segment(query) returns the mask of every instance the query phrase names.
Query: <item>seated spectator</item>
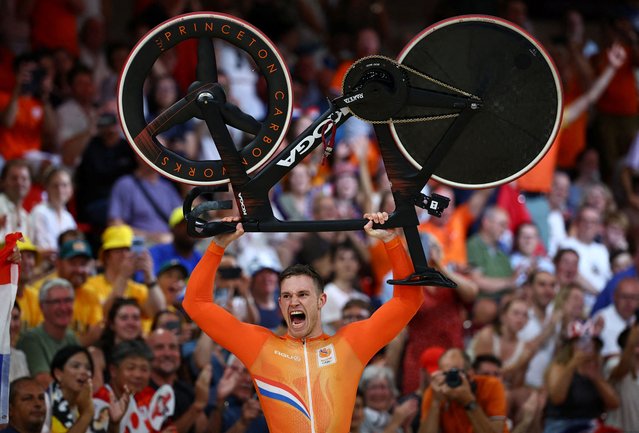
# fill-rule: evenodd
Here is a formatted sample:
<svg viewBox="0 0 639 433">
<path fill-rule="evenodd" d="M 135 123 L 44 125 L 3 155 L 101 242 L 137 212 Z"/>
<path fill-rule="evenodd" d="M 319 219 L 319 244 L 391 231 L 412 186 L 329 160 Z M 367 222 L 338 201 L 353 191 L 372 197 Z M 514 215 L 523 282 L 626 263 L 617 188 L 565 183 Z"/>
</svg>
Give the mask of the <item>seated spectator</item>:
<svg viewBox="0 0 639 433">
<path fill-rule="evenodd" d="M 605 357 L 618 354 L 622 351 L 617 342 L 619 336 L 624 329 L 631 324 L 635 316 L 635 312 L 639 307 L 639 279 L 635 277 L 628 277 L 620 281 L 613 295 L 613 304 L 599 311 L 594 317 L 603 319 L 603 329 L 600 334 L 603 344 L 601 351 L 601 355 Z"/>
<path fill-rule="evenodd" d="M 311 220 L 311 214 L 312 193 L 311 174 L 309 164 L 302 163 L 296 165 L 285 179 L 283 185 L 284 191 L 276 197 L 276 205 L 286 220 Z"/>
<path fill-rule="evenodd" d="M 608 306 L 613 303 L 613 295 L 620 281 L 626 278 L 639 276 L 639 248 L 636 248 L 633 257 L 633 261 L 630 266 L 613 276 L 608 282 L 604 288 L 597 297 L 596 301 L 591 310 L 591 315 L 594 315 L 598 311 Z"/>
<path fill-rule="evenodd" d="M 203 255 L 199 251 L 195 249 L 196 240 L 188 234 L 186 222 L 184 218 L 182 207 L 174 208 L 169 219 L 168 224 L 171 230 L 173 237 L 172 242 L 168 243 L 152 245 L 149 250 L 155 266 L 155 272 L 159 274 L 159 268 L 165 263 L 171 260 L 177 260 L 185 267 L 188 277 Z"/>
<path fill-rule="evenodd" d="M 25 160 L 15 159 L 6 162 L 2 168 L 0 175 L 0 184 L 2 193 L 0 193 L 0 239 L 4 239 L 5 235 L 12 232 L 20 232 L 25 236 L 31 237 L 31 233 L 28 215 L 28 213 L 23 206 L 24 201 L 31 188 L 32 178 L 29 164 Z"/>
<path fill-rule="evenodd" d="M 537 227 L 532 223 L 526 222 L 519 225 L 515 230 L 514 237 L 513 250 L 510 257 L 511 268 L 517 272 L 517 285 L 521 286 L 525 283 L 530 272 L 537 269 L 546 271 L 550 273 L 554 273 L 554 266 L 551 260 L 547 257 L 543 251 Z"/>
<path fill-rule="evenodd" d="M 526 343 L 518 337 L 519 332 L 525 327 L 528 320 L 528 307 L 526 301 L 514 298 L 502 305 L 498 319 L 492 324 L 481 329 L 474 337 L 470 345 L 469 351 L 473 356 L 492 355 L 498 358 L 503 365 L 501 369 L 503 379 L 508 389 L 512 389 L 523 385 L 525 374 L 530 360 L 535 353 L 536 349 L 531 342 Z"/>
<path fill-rule="evenodd" d="M 355 298 L 348 301 L 343 307 L 341 313 L 341 318 L 340 327 L 347 325 L 347 324 L 362 320 L 366 320 L 372 315 L 373 311 L 372 305 L 368 302 L 362 299 Z"/>
<path fill-rule="evenodd" d="M 123 176 L 116 181 L 111 191 L 109 202 L 108 225 L 119 225 L 126 224 L 132 227 L 137 235 L 142 236 L 150 246 L 157 243 L 168 243 L 172 241 L 172 235 L 168 224 L 171 214 L 175 208 L 182 205 L 182 200 L 176 188 L 149 165 L 138 158 L 138 166 L 133 174 Z"/>
<path fill-rule="evenodd" d="M 88 350 L 80 346 L 70 345 L 61 348 L 55 355 L 51 363 L 51 374 L 53 381 L 47 390 L 51 409 L 51 433 L 63 433 L 71 431 L 88 431 L 94 418 L 93 387 L 91 380 L 93 373 L 93 364 Z"/>
<path fill-rule="evenodd" d="M 21 314 L 22 328 L 25 329 L 36 326 L 41 322 L 41 313 L 38 298 L 38 291 L 32 289 L 32 283 L 37 279 L 36 268 L 38 257 L 37 247 L 33 245 L 28 237 L 23 236 L 23 240 L 16 242 L 21 255 L 21 259 L 17 293 L 16 294 L 16 303 L 20 306 Z"/>
<path fill-rule="evenodd" d="M 635 323 L 628 327 L 619 335 L 618 343 L 622 351 L 619 356 L 613 356 L 607 362 L 605 368 L 609 382 L 613 385 L 617 394 L 621 397 L 619 408 L 609 411 L 606 417 L 606 425 L 618 428 L 622 431 L 631 431 L 639 425 L 639 398 L 637 398 L 639 391 L 639 383 L 637 380 L 639 353 L 637 349 L 639 346 L 639 323 Z"/>
<path fill-rule="evenodd" d="M 175 259 L 162 263 L 157 273 L 157 283 L 165 298 L 167 309 L 183 311 L 181 306 L 181 302 L 183 298 L 187 279 L 189 275 L 188 271 L 176 258 Z"/>
<path fill-rule="evenodd" d="M 559 245 L 567 236 L 566 230 L 567 222 L 570 218 L 567 201 L 570 188 L 570 178 L 567 173 L 557 170 L 554 173 L 551 188 L 547 197 L 550 210 L 547 222 L 549 230 L 548 243 L 547 249 L 549 257 L 554 257 Z"/>
<path fill-rule="evenodd" d="M 350 299 L 361 299 L 370 302 L 370 298 L 361 291 L 359 278 L 362 265 L 362 260 L 356 248 L 351 244 L 347 242 L 336 245 L 333 251 L 333 278 L 324 288 L 324 292 L 327 296 L 327 300 L 322 310 L 322 325 L 326 333 L 330 335 L 334 334 L 339 326 L 342 308 Z"/>
<path fill-rule="evenodd" d="M 103 266 L 103 272 L 88 278 L 83 287 L 97 296 L 103 307 L 105 314 L 110 310 L 112 304 L 119 298 L 135 298 L 142 309 L 147 329 L 150 324 L 150 320 L 156 312 L 165 309 L 165 299 L 155 280 L 152 259 L 147 249 L 136 254 L 131 251 L 133 240 L 133 230 L 129 226 L 122 225 L 108 227 L 102 235 L 101 258 Z M 143 273 L 144 284 L 135 282 L 132 278 L 134 273 L 139 270 Z"/>
<path fill-rule="evenodd" d="M 97 122 L 97 134 L 92 137 L 81 156 L 81 161 L 75 171 L 76 198 L 77 216 L 79 222 L 88 223 L 95 232 L 102 232 L 107 224 L 109 195 L 114 184 L 121 176 L 132 174 L 137 164 L 135 154 L 128 142 L 121 135 L 121 128 L 118 123 L 116 111 L 110 108 L 102 111 Z"/>
<path fill-rule="evenodd" d="M 211 416 L 211 426 L 221 430 L 213 430 L 224 432 L 245 431 L 255 433 L 267 433 L 268 429 L 264 416 L 261 411 L 259 402 L 255 396 L 255 389 L 248 371 L 238 358 L 231 354 L 227 360 L 223 375 L 217 386 L 217 401 L 215 409 Z"/>
<path fill-rule="evenodd" d="M 10 390 L 8 398 L 9 406 L 9 423 L 6 429 L 0 430 L 0 433 L 41 433 L 43 429 L 46 419 L 46 403 L 44 389 L 38 381 L 29 377 L 24 377 L 10 382 Z"/>
<path fill-rule="evenodd" d="M 607 382 L 603 375 L 600 352 L 602 343 L 596 338 L 580 334 L 578 331 L 569 335 L 558 350 L 546 374 L 545 383 L 548 394 L 548 399 L 544 414 L 545 432 L 550 433 L 572 431 L 582 431 L 594 427 L 594 423 L 604 412 L 619 407 L 619 397 L 612 386 Z"/>
<path fill-rule="evenodd" d="M 15 302 L 11 312 L 10 325 L 10 342 L 11 346 L 10 357 L 9 378 L 9 382 L 11 382 L 22 377 L 31 377 L 29 370 L 25 353 L 21 350 L 17 349 L 16 345 L 20 336 L 21 326 L 22 325 L 20 308 L 19 304 Z"/>
<path fill-rule="evenodd" d="M 555 274 L 559 288 L 564 288 L 573 285 L 577 285 L 583 289 L 585 295 L 587 293 L 593 295 L 597 293 L 595 287 L 584 276 L 579 269 L 580 256 L 574 249 L 568 248 L 560 248 L 556 253 L 553 259 L 553 262 L 555 266 Z"/>
<path fill-rule="evenodd" d="M 257 276 L 253 279 L 249 279 L 239 265 L 235 256 L 225 253 L 220 263 L 219 271 L 216 275 L 215 285 L 216 303 L 223 306 L 240 320 L 249 323 L 259 323 L 261 319 L 261 305 L 268 306 L 268 300 L 260 298 L 259 304 L 254 297 L 254 292 L 251 288 L 251 283 L 258 284 L 260 289 L 264 289 L 264 293 L 268 293 L 273 282 L 271 278 L 272 268 L 279 268 L 278 264 L 263 260 L 260 254 L 248 263 L 247 271 Z M 275 279 L 275 287 L 277 287 L 277 279 Z M 274 303 L 275 297 L 272 297 Z"/>
<path fill-rule="evenodd" d="M 176 336 L 181 347 L 183 356 L 190 355 L 195 347 L 191 347 L 196 343 L 192 340 L 194 328 L 193 323 L 187 323 L 183 314 L 178 311 L 164 310 L 157 313 L 153 320 L 151 327 L 151 332 L 159 329 L 163 329 L 171 332 Z M 190 347 L 186 347 L 187 343 Z"/>
<path fill-rule="evenodd" d="M 135 341 L 123 341 L 115 346 L 109 358 L 109 367 L 110 379 L 108 387 L 103 385 L 94 395 L 94 400 L 102 400 L 104 405 L 114 401 L 123 408 L 114 413 L 110 413 L 109 428 L 119 427 L 113 431 L 135 432 L 143 424 L 150 433 L 157 433 L 163 431 L 172 421 L 173 409 L 169 406 L 164 406 L 164 411 L 155 405 L 158 398 L 156 391 L 150 386 L 151 368 L 153 353 L 144 341 Z M 174 400 L 174 394 L 171 387 L 161 387 L 162 397 Z M 151 425 L 151 415 L 159 418 Z M 162 415 L 155 415 L 156 410 Z M 160 428 L 152 427 L 159 424 Z"/>
<path fill-rule="evenodd" d="M 176 335 L 165 329 L 159 328 L 150 333 L 147 339 L 147 343 L 153 354 L 151 365 L 150 386 L 155 390 L 164 385 L 168 385 L 173 388 L 175 395 L 175 409 L 173 415 L 173 424 L 179 433 L 185 433 L 189 432 L 196 433 L 206 431 L 207 419 L 204 410 L 209 398 L 209 386 L 213 369 L 209 366 L 201 371 L 194 386 L 182 380 L 177 376 L 181 360 L 179 343 Z"/>
<path fill-rule="evenodd" d="M 28 330 L 22 334 L 17 346 L 21 350 L 25 352 L 29 366 L 29 370 L 35 379 L 44 387 L 48 387 L 51 381 L 50 366 L 54 356 L 60 348 L 72 344 L 78 345 L 77 339 L 70 327 L 73 315 L 74 291 L 72 286 L 67 280 L 56 278 L 47 281 L 42 286 L 39 293 L 39 303 L 44 319 L 42 323 L 36 327 Z"/>
<path fill-rule="evenodd" d="M 257 255 L 254 261 L 250 262 L 247 271 L 251 277 L 250 284 L 250 292 L 254 299 L 254 303 L 257 311 L 256 323 L 269 329 L 274 330 L 280 327 L 283 321 L 280 309 L 276 301 L 276 298 L 279 291 L 279 273 L 281 269 L 280 263 L 266 255 Z M 222 287 L 226 285 L 224 279 L 220 278 L 219 285 L 216 281 L 216 287 Z M 216 277 L 221 276 L 219 271 Z"/>
<path fill-rule="evenodd" d="M 73 188 L 69 171 L 61 167 L 52 167 L 46 172 L 44 182 L 46 193 L 46 201 L 41 202 L 32 209 L 29 215 L 34 244 L 39 248 L 45 260 L 53 263 L 55 255 L 58 251 L 57 237 L 65 231 L 78 228 L 75 219 L 67 209 L 67 205 L 73 194 Z"/>
<path fill-rule="evenodd" d="M 490 354 L 486 354 L 482 355 L 476 355 L 472 363 L 472 367 L 475 374 L 485 376 L 492 376 L 500 379 L 501 380 L 503 376 L 502 366 L 502 362 L 497 356 Z"/>
<path fill-rule="evenodd" d="M 498 302 L 503 295 L 511 291 L 516 287 L 517 275 L 511 267 L 509 258 L 502 250 L 499 242 L 509 226 L 509 218 L 505 211 L 497 207 L 489 207 L 483 215 L 479 231 L 468 239 L 467 244 L 468 264 L 473 268 L 471 277 L 479 287 L 479 298 L 473 306 L 473 322 L 479 326 L 491 322 L 496 317 Z"/>
<path fill-rule="evenodd" d="M 506 431 L 506 413 L 507 407 L 504 387 L 500 380 L 494 377 L 475 375 L 472 370 L 470 359 L 461 349 L 449 349 L 439 359 L 439 370 L 433 374 L 432 381 L 424 396 L 422 403 L 420 433 L 450 433 L 478 431 L 495 432 Z"/>
<path fill-rule="evenodd" d="M 416 399 L 411 397 L 400 403 L 396 399 L 398 392 L 395 385 L 394 375 L 388 367 L 369 365 L 363 371 L 359 387 L 364 395 L 364 419 L 360 429 L 361 433 L 386 432 L 405 432 L 410 431 L 409 427 L 412 420 L 418 412 L 418 404 Z"/>
<path fill-rule="evenodd" d="M 95 345 L 91 347 L 91 354 L 95 367 L 93 380 L 94 384 L 98 389 L 105 381 L 105 372 L 108 379 L 108 358 L 117 344 L 124 341 L 142 340 L 143 330 L 141 316 L 141 308 L 135 299 L 127 298 L 120 298 L 114 302 L 108 313 L 104 329 L 99 339 Z"/>
</svg>

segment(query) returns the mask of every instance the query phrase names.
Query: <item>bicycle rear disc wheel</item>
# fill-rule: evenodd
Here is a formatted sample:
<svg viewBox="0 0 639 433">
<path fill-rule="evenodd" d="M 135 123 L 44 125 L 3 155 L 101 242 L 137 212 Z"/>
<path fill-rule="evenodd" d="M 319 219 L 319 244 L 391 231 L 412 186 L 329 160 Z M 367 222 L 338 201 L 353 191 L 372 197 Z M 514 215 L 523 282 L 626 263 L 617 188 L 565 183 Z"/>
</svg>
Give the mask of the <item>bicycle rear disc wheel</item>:
<svg viewBox="0 0 639 433">
<path fill-rule="evenodd" d="M 482 107 L 472 116 L 433 173 L 433 178 L 451 186 L 472 189 L 498 186 L 515 179 L 531 169 L 546 154 L 558 133 L 562 112 L 562 95 L 559 77 L 551 59 L 542 46 L 522 29 L 507 21 L 492 17 L 475 15 L 457 17 L 437 23 L 421 32 L 402 51 L 396 60 L 410 71 L 408 75 L 410 86 L 458 95 L 465 94 L 478 97 Z M 391 131 L 400 150 L 413 166 L 420 169 L 455 118 L 444 118 L 453 110 L 406 106 L 397 117 L 420 118 L 442 116 L 440 120 L 390 124 Z"/>
</svg>

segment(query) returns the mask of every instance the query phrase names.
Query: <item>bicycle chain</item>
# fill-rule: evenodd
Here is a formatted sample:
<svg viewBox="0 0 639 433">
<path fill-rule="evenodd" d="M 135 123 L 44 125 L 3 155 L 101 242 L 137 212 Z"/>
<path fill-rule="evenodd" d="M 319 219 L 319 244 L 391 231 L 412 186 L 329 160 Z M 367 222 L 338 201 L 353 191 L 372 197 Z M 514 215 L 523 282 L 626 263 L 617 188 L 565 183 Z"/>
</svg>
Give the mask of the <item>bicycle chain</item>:
<svg viewBox="0 0 639 433">
<path fill-rule="evenodd" d="M 480 98 L 437 79 L 403 64 L 399 63 L 395 60 L 389 57 L 378 55 L 373 55 L 364 57 L 355 62 L 347 71 L 344 77 L 346 78 L 353 67 L 355 67 L 360 62 L 370 58 L 382 58 L 390 62 L 395 64 L 399 67 L 404 69 L 409 72 L 447 89 L 473 99 L 480 100 Z M 426 121 L 434 121 L 448 119 L 458 117 L 459 113 L 448 114 L 432 116 L 427 116 L 414 118 L 396 119 L 391 118 L 387 120 L 368 120 L 357 115 L 351 110 L 353 116 L 363 121 L 373 124 L 388 124 L 395 123 L 399 124 L 406 123 L 414 123 Z"/>
</svg>

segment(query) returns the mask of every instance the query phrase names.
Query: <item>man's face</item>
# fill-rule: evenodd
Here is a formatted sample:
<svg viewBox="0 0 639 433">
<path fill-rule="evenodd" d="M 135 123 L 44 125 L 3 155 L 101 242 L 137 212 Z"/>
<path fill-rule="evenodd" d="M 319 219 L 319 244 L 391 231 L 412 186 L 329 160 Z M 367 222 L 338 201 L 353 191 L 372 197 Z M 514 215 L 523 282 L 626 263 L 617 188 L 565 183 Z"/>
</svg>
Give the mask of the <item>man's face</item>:
<svg viewBox="0 0 639 433">
<path fill-rule="evenodd" d="M 577 238 L 584 243 L 591 243 L 601 233 L 602 227 L 602 219 L 596 210 L 588 208 L 581 210 L 576 224 L 577 230 Z"/>
<path fill-rule="evenodd" d="M 73 81 L 71 85 L 73 96 L 76 99 L 82 104 L 87 104 L 91 103 L 94 99 L 95 95 L 95 87 L 92 76 L 89 74 L 82 73 L 75 76 Z"/>
<path fill-rule="evenodd" d="M 552 302 L 556 295 L 557 289 L 556 278 L 551 274 L 544 272 L 539 272 L 535 277 L 532 286 L 533 300 L 538 307 L 545 308 Z"/>
<path fill-rule="evenodd" d="M 489 237 L 495 241 L 498 241 L 509 227 L 509 217 L 505 212 L 501 211 L 497 211 L 491 216 L 487 217 L 485 222 L 482 226 Z"/>
<path fill-rule="evenodd" d="M 254 393 L 254 389 L 250 374 L 244 365 L 236 358 L 225 368 L 232 370 L 234 375 L 237 375 L 237 379 L 236 384 L 231 393 L 241 401 L 245 401 L 251 398 Z"/>
<path fill-rule="evenodd" d="M 142 357 L 130 357 L 121 361 L 120 365 L 110 367 L 113 386 L 121 395 L 124 391 L 125 384 L 134 394 L 140 391 L 149 385 L 151 369 L 150 361 Z"/>
<path fill-rule="evenodd" d="M 41 386 L 35 380 L 21 383 L 14 401 L 10 406 L 10 419 L 12 424 L 21 430 L 28 431 L 39 431 L 42 427 L 45 421 L 46 415 L 46 409 L 44 392 Z"/>
<path fill-rule="evenodd" d="M 178 370 L 180 363 L 180 354 L 178 341 L 176 335 L 170 331 L 162 329 L 155 331 L 149 336 L 148 343 L 155 357 L 151 363 L 151 367 L 154 372 L 164 377 L 172 375 Z"/>
<path fill-rule="evenodd" d="M 262 294 L 273 294 L 277 291 L 278 285 L 278 273 L 270 269 L 263 269 L 254 274 L 252 278 L 252 288 L 253 290 Z"/>
<path fill-rule="evenodd" d="M 481 375 L 488 376 L 492 376 L 500 379 L 501 380 L 503 376 L 501 367 L 496 364 L 492 362 L 481 362 L 477 367 L 475 371 L 476 374 Z"/>
<path fill-rule="evenodd" d="M 46 298 L 40 304 L 44 319 L 45 322 L 57 328 L 65 328 L 71 323 L 73 312 L 74 295 L 71 288 L 64 287 L 54 287 L 49 290 Z"/>
<path fill-rule="evenodd" d="M 625 279 L 620 282 L 614 294 L 614 304 L 617 311 L 624 320 L 629 320 L 637 309 L 639 308 L 639 279 L 635 278 L 628 278 L 630 279 Z"/>
<path fill-rule="evenodd" d="M 394 396 L 392 386 L 386 378 L 382 377 L 377 377 L 369 381 L 364 392 L 364 398 L 366 406 L 379 411 L 382 412 L 389 410 L 394 400 Z"/>
<path fill-rule="evenodd" d="M 284 317 L 288 327 L 288 333 L 291 337 L 299 339 L 312 337 L 316 337 L 322 334 L 322 329 L 320 317 L 320 311 L 326 301 L 326 294 L 319 294 L 312 278 L 306 275 L 297 275 L 285 279 L 281 285 L 281 291 L 279 299 L 279 304 L 282 315 Z"/>
<path fill-rule="evenodd" d="M 558 261 L 556 268 L 556 275 L 558 280 L 561 285 L 565 285 L 571 282 L 574 282 L 578 274 L 578 270 L 579 256 L 572 252 L 564 252 Z"/>
<path fill-rule="evenodd" d="M 3 183 L 5 193 L 11 201 L 15 203 L 20 202 L 26 197 L 31 187 L 31 176 L 27 167 L 21 166 L 14 166 L 8 170 L 6 177 Z"/>
<path fill-rule="evenodd" d="M 75 289 L 81 287 L 86 281 L 89 276 L 92 272 L 92 266 L 93 262 L 91 258 L 84 256 L 76 256 L 64 259 L 59 259 L 57 262 L 57 272 L 60 277 L 69 281 Z"/>
<path fill-rule="evenodd" d="M 158 284 L 165 296 L 167 305 L 173 305 L 177 303 L 177 298 L 183 290 L 185 286 L 185 276 L 179 268 L 172 268 L 165 271 L 157 277 Z"/>
<path fill-rule="evenodd" d="M 342 311 L 342 324 L 344 325 L 362 320 L 368 319 L 370 317 L 370 313 L 367 309 L 357 306 L 353 306 L 346 309 Z"/>
</svg>

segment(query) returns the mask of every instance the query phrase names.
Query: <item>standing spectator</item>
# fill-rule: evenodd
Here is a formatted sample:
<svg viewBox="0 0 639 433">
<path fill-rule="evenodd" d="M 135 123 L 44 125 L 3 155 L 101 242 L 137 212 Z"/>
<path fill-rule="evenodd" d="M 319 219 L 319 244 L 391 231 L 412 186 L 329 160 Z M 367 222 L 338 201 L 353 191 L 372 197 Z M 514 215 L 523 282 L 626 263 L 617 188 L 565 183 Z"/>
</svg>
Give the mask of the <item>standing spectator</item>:
<svg viewBox="0 0 639 433">
<path fill-rule="evenodd" d="M 555 171 L 550 191 L 548 194 L 548 202 L 550 209 L 548 220 L 549 233 L 547 251 L 548 249 L 548 256 L 553 257 L 557 251 L 559 244 L 567 237 L 566 228 L 569 218 L 569 214 L 567 204 L 570 188 L 570 177 L 565 172 Z"/>
<path fill-rule="evenodd" d="M 56 127 L 56 117 L 50 102 L 50 96 L 53 84 L 51 76 L 41 65 L 39 60 L 35 55 L 25 54 L 14 59 L 14 68 L 16 75 L 15 85 L 10 93 L 0 92 L 0 148 L 0 156 L 5 160 L 34 157 L 42 151 L 51 151 Z"/>
<path fill-rule="evenodd" d="M 90 224 L 95 232 L 100 232 L 107 226 L 108 204 L 109 198 L 113 184 L 121 177 L 132 173 L 137 165 L 135 154 L 128 142 L 121 135 L 121 129 L 114 109 L 107 108 L 99 115 L 97 123 L 97 134 L 92 137 L 87 147 L 82 154 L 80 164 L 75 170 L 76 202 L 78 221 Z"/>
<path fill-rule="evenodd" d="M 46 420 L 46 405 L 44 389 L 40 383 L 36 380 L 28 377 L 24 377 L 11 382 L 10 386 L 9 401 L 9 424 L 7 428 L 0 431 L 2 433 L 41 433 Z"/>
<path fill-rule="evenodd" d="M 71 92 L 70 98 L 60 105 L 57 109 L 59 127 L 57 140 L 63 164 L 74 169 L 79 164 L 81 156 L 85 150 L 89 142 L 96 132 L 97 113 L 94 104 L 96 90 L 93 80 L 93 72 L 85 66 L 77 65 L 69 73 L 69 81 Z"/>
<path fill-rule="evenodd" d="M 71 284 L 63 279 L 57 278 L 46 281 L 41 288 L 39 294 L 39 302 L 44 318 L 43 323 L 32 329 L 26 331 L 19 340 L 17 347 L 25 352 L 29 365 L 29 369 L 34 378 L 44 387 L 48 387 L 51 381 L 50 368 L 51 362 L 56 352 L 61 348 L 70 344 L 79 344 L 70 327 L 73 315 L 74 290 Z"/>
<path fill-rule="evenodd" d="M 601 353 L 603 357 L 619 354 L 621 351 L 617 341 L 620 334 L 633 320 L 635 311 L 639 308 L 639 279 L 635 277 L 628 277 L 621 280 L 618 284 L 613 296 L 613 303 L 599 311 L 595 317 L 599 317 L 603 318 L 604 326 L 600 336 L 603 342 L 603 347 Z"/>
<path fill-rule="evenodd" d="M 602 229 L 602 216 L 600 212 L 591 207 L 583 207 L 578 212 L 575 221 L 575 234 L 565 239 L 561 244 L 561 248 L 569 248 L 573 249 L 578 253 L 579 259 L 579 272 L 588 281 L 589 281 L 598 293 L 602 291 L 607 281 L 611 277 L 609 258 L 609 254 L 605 246 L 597 242 L 596 239 L 601 233 Z M 586 299 L 587 308 L 591 308 L 595 301 L 595 295 L 589 294 Z"/>
<path fill-rule="evenodd" d="M 506 412 L 507 408 L 504 388 L 500 380 L 490 376 L 479 376 L 474 374 L 469 357 L 459 349 L 449 349 L 439 358 L 439 370 L 433 374 L 432 381 L 423 398 L 419 433 L 432 433 L 441 432 L 446 433 L 469 432 L 493 433 L 505 431 Z M 451 371 L 456 371 L 458 380 L 454 382 L 446 380 Z"/>
<path fill-rule="evenodd" d="M 479 325 L 489 323 L 496 317 L 498 302 L 503 295 L 515 288 L 517 275 L 511 267 L 508 255 L 503 252 L 499 242 L 509 226 L 509 218 L 505 211 L 497 207 L 490 207 L 485 212 L 482 218 L 479 232 L 470 237 L 467 242 L 468 263 L 473 269 L 471 277 L 477 284 L 479 288 L 479 298 L 475 303 L 473 309 L 473 321 Z"/>
<path fill-rule="evenodd" d="M 57 240 L 60 234 L 68 230 L 76 229 L 77 225 L 73 217 L 66 207 L 73 194 L 73 188 L 69 171 L 62 167 L 52 167 L 46 173 L 44 182 L 47 196 L 46 200 L 35 206 L 29 214 L 32 231 L 33 241 L 44 256 L 50 260 L 51 256 L 58 252 Z"/>
<path fill-rule="evenodd" d="M 182 207 L 180 206 L 173 210 L 168 221 L 168 225 L 171 231 L 172 239 L 171 243 L 163 243 L 154 245 L 148 248 L 154 263 L 156 273 L 159 273 L 159 267 L 172 260 L 177 260 L 185 267 L 188 277 L 203 255 L 195 248 L 196 240 L 188 234 L 186 221 L 185 221 Z"/>
<path fill-rule="evenodd" d="M 595 338 L 575 334 L 569 336 L 557 353 L 548 369 L 545 380 L 548 396 L 547 405 L 545 409 L 544 433 L 556 433 L 570 431 L 583 431 L 594 427 L 594 421 L 606 411 L 620 406 L 619 397 L 611 385 L 607 383 L 603 376 L 600 353 L 601 345 Z"/>
<path fill-rule="evenodd" d="M 148 164 L 139 161 L 137 169 L 130 175 L 126 175 L 117 180 L 112 189 L 109 204 L 108 221 L 110 225 L 127 224 L 133 228 L 136 234 L 145 238 L 146 242 L 150 244 L 161 243 L 168 243 L 172 241 L 172 235 L 168 224 L 171 214 L 175 208 L 182 205 L 182 199 L 172 184 L 163 178 Z"/>
<path fill-rule="evenodd" d="M 639 276 L 639 248 L 636 248 L 633 258 L 633 262 L 631 266 L 616 274 L 609 280 L 604 288 L 597 297 L 596 301 L 591 310 L 591 315 L 594 315 L 598 311 L 612 304 L 613 300 L 614 294 L 621 280 L 634 277 L 635 278 Z"/>
<path fill-rule="evenodd" d="M 606 419 L 606 424 L 620 429 L 623 431 L 630 431 L 639 425 L 639 383 L 637 380 L 639 351 L 638 353 L 639 339 L 639 323 L 635 322 L 632 326 L 627 327 L 619 336 L 618 343 L 622 350 L 620 356 L 611 357 L 606 364 L 606 370 L 608 374 L 609 381 L 614 387 L 621 399 L 619 408 L 608 412 Z"/>
<path fill-rule="evenodd" d="M 210 366 L 202 370 L 194 386 L 181 380 L 177 373 L 180 366 L 180 349 L 176 335 L 170 331 L 163 329 L 157 329 L 148 336 L 147 343 L 153 354 L 153 359 L 151 363 L 150 386 L 156 390 L 163 385 L 168 385 L 173 388 L 175 395 L 174 425 L 178 433 L 197 432 L 202 432 L 206 430 L 207 419 L 204 411 L 209 395 L 209 383 L 211 379 L 212 371 Z"/>
<path fill-rule="evenodd" d="M 30 237 L 31 232 L 28 217 L 28 212 L 23 208 L 23 203 L 31 187 L 31 174 L 29 164 L 24 160 L 17 159 L 8 161 L 4 165 L 0 174 L 0 180 L 3 192 L 0 195 L 0 239 L 4 239 L 5 235 L 12 232 L 20 232 L 24 235 Z"/>
<path fill-rule="evenodd" d="M 82 0 L 36 0 L 31 17 L 31 37 L 32 49 L 38 49 L 44 47 L 52 49 L 62 47 L 69 51 L 74 57 L 79 54 L 78 45 L 78 36 L 77 32 L 78 24 L 78 20 L 85 8 L 85 2 Z"/>
<path fill-rule="evenodd" d="M 269 259 L 270 256 L 262 255 L 258 255 L 250 265 L 248 271 L 251 276 L 250 289 L 259 316 L 258 324 L 272 330 L 276 329 L 282 325 L 283 319 L 281 311 L 277 303 L 277 295 L 279 287 L 279 283 L 278 279 L 281 268 L 280 264 L 274 260 Z M 223 283 L 223 274 L 219 273 L 216 276 L 216 287 L 221 287 Z"/>
<path fill-rule="evenodd" d="M 133 230 L 128 226 L 122 225 L 108 227 L 104 232 L 102 238 L 101 256 L 103 267 L 103 272 L 88 278 L 84 286 L 87 291 L 94 293 L 102 304 L 105 312 L 109 311 L 114 301 L 120 298 L 134 298 L 141 306 L 145 317 L 150 325 L 150 319 L 159 311 L 165 309 L 165 300 L 155 278 L 152 259 L 147 250 L 135 253 L 131 251 L 133 239 Z M 134 273 L 139 270 L 143 273 L 144 283 L 137 283 L 132 278 Z"/>
<path fill-rule="evenodd" d="M 547 367 L 551 361 L 555 350 L 555 340 L 560 330 L 560 322 L 562 318 L 562 313 L 554 308 L 553 301 L 557 293 L 557 285 L 556 278 L 550 273 L 543 271 L 535 271 L 529 278 L 530 294 L 528 312 L 528 321 L 526 325 L 518 334 L 519 339 L 530 344 L 537 349 L 529 363 L 525 378 L 525 385 L 534 388 L 541 388 L 543 384 L 543 377 Z"/>
</svg>

